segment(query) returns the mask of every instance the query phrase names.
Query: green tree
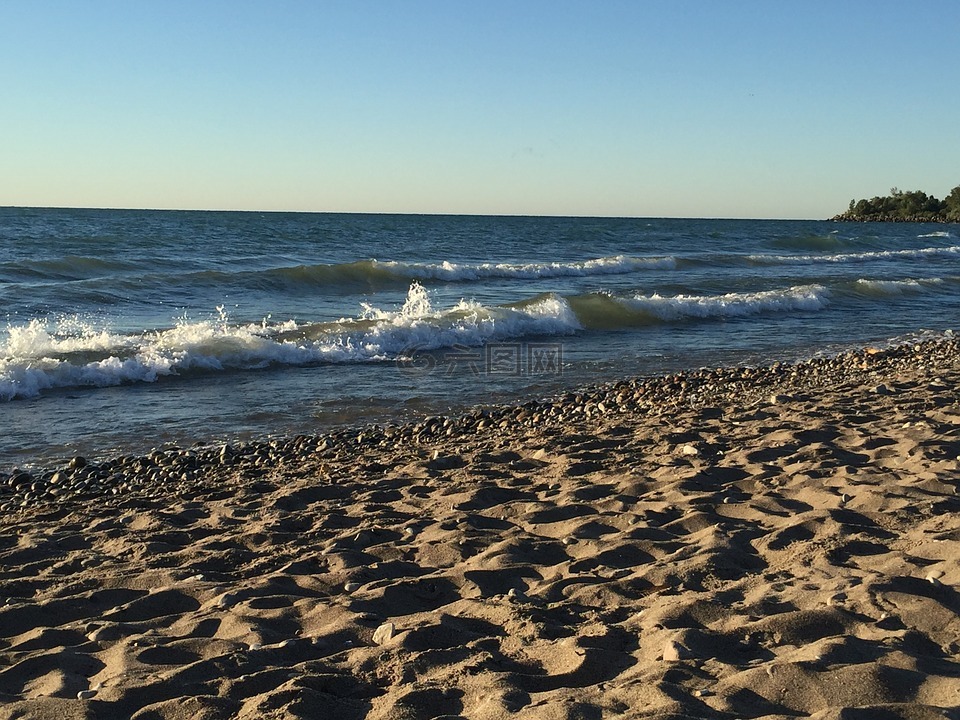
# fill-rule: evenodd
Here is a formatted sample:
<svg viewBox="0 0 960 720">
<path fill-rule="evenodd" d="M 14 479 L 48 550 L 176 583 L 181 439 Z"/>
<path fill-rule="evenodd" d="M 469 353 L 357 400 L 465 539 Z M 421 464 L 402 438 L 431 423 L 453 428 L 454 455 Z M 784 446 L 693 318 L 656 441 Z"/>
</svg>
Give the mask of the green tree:
<svg viewBox="0 0 960 720">
<path fill-rule="evenodd" d="M 908 191 L 900 194 L 897 198 L 897 205 L 896 212 L 898 216 L 903 219 L 913 218 L 920 214 L 928 200 L 928 196 L 923 191 Z"/>
<path fill-rule="evenodd" d="M 922 191 L 903 191 L 896 187 L 891 188 L 889 196 L 851 201 L 846 212 L 839 215 L 834 219 L 868 221 L 939 221 L 960 222 L 960 186 L 956 186 L 943 201 Z"/>
<path fill-rule="evenodd" d="M 952 189 L 943 202 L 943 212 L 947 220 L 955 222 L 960 222 L 960 185 Z"/>
</svg>

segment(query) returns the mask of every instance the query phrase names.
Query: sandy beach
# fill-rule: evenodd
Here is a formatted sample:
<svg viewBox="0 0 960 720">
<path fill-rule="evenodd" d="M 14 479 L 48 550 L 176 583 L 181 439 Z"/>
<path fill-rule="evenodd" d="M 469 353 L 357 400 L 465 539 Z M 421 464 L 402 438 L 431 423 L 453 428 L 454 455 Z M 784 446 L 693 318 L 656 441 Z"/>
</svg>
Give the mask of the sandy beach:
<svg viewBox="0 0 960 720">
<path fill-rule="evenodd" d="M 85 462 L 30 474 L 0 469 L 0 719 L 336 718 L 344 720 L 686 718 L 798 718 L 865 720 L 960 718 L 960 470 L 960 352 L 954 339 L 763 368 L 733 368 L 617 383 L 518 407 L 490 408 L 461 417 L 230 447 L 162 448 L 144 457 Z"/>
</svg>

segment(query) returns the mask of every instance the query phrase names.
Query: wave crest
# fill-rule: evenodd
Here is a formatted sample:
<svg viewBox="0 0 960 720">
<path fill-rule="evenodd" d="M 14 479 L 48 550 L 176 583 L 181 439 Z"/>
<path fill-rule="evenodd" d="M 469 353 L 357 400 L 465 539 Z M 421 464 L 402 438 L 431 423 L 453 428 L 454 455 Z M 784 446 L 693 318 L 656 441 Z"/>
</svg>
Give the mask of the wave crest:
<svg viewBox="0 0 960 720">
<path fill-rule="evenodd" d="M 947 246 L 854 253 L 843 253 L 819 255 L 777 255 L 755 254 L 746 256 L 751 262 L 762 265 L 779 265 L 833 263 L 866 262 L 877 260 L 896 260 L 908 258 L 921 258 L 942 255 L 953 255 L 960 254 L 960 246 Z"/>
<path fill-rule="evenodd" d="M 37 396 L 48 389 L 71 387 L 103 387 L 136 382 L 156 382 L 160 377 L 202 372 L 259 369 L 273 365 L 300 365 L 394 360 L 413 348 L 424 350 L 458 347 L 478 347 L 492 341 L 539 335 L 555 336 L 573 333 L 581 326 L 566 300 L 555 294 L 517 305 L 488 307 L 464 300 L 449 308 L 435 308 L 427 289 L 415 282 L 401 307 L 393 310 L 364 305 L 359 316 L 334 322 L 299 325 L 292 321 L 277 323 L 232 324 L 222 307 L 217 317 L 201 321 L 180 320 L 174 327 L 133 336 L 116 335 L 71 318 L 55 323 L 33 322 L 21 327 L 8 326 L 6 340 L 0 343 L 0 400 Z"/>
</svg>

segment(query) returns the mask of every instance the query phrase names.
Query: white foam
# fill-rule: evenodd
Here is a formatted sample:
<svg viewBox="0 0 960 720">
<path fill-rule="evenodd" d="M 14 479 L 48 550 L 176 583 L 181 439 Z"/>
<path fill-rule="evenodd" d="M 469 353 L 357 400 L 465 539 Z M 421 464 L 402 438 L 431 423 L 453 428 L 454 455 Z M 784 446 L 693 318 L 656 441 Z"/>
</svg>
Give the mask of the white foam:
<svg viewBox="0 0 960 720">
<path fill-rule="evenodd" d="M 438 310 L 433 307 L 428 291 L 418 283 L 412 283 L 404 305 L 397 311 L 384 310 L 364 304 L 361 319 L 375 322 L 372 326 L 345 333 L 334 339 L 338 346 L 348 342 L 351 348 L 361 348 L 372 358 L 390 357 L 407 352 L 412 348 L 429 350 L 458 345 L 479 346 L 491 341 L 533 335 L 550 335 L 567 334 L 580 329 L 576 316 L 564 298 L 551 294 L 523 306 L 511 307 L 487 307 L 474 302 L 462 300 L 449 309 Z M 341 330 L 347 330 L 341 323 Z"/>
<path fill-rule="evenodd" d="M 940 237 L 945 238 L 952 237 L 952 233 L 945 231 L 936 231 L 931 233 L 923 234 L 916 236 L 919 238 L 925 238 Z"/>
<path fill-rule="evenodd" d="M 856 282 L 856 286 L 872 294 L 885 295 L 900 295 L 906 292 L 922 292 L 927 286 L 943 284 L 943 279 L 939 278 L 906 279 L 900 280 L 885 280 L 860 278 Z"/>
<path fill-rule="evenodd" d="M 533 263 L 527 264 L 491 263 L 473 264 L 448 262 L 436 263 L 410 263 L 395 261 L 373 261 L 374 266 L 404 277 L 421 280 L 431 279 L 449 281 L 476 280 L 492 278 L 510 278 L 531 279 L 559 277 L 624 274 L 646 269 L 674 269 L 677 261 L 672 257 L 633 257 L 618 255 L 570 263 Z"/>
<path fill-rule="evenodd" d="M 92 323 L 73 316 L 52 320 L 32 319 L 24 326 L 7 325 L 7 338 L 0 343 L 0 357 L 41 358 L 71 353 L 102 351 L 126 345 L 127 339 L 106 329 L 96 329 Z"/>
<path fill-rule="evenodd" d="M 637 295 L 627 301 L 630 307 L 642 310 L 662 320 L 670 321 L 687 318 L 740 317 L 769 312 L 818 311 L 829 303 L 830 293 L 825 287 L 818 285 L 803 285 L 786 289 L 745 293 L 731 293 L 714 296 L 688 295 L 664 296 L 657 294 L 647 296 Z"/>
<path fill-rule="evenodd" d="M 747 256 L 750 261 L 766 264 L 808 264 L 831 263 L 865 262 L 888 259 L 916 258 L 941 255 L 953 255 L 960 254 L 960 246 L 949 246 L 947 247 L 936 247 L 857 253 L 841 253 L 830 255 L 772 255 L 760 254 Z"/>
<path fill-rule="evenodd" d="M 403 305 L 395 311 L 364 305 L 360 316 L 318 326 L 298 326 L 292 322 L 232 325 L 221 307 L 218 318 L 196 322 L 183 318 L 173 327 L 136 336 L 122 336 L 88 327 L 66 337 L 65 326 L 51 327 L 40 320 L 7 329 L 8 339 L 0 345 L 0 400 L 37 396 L 47 389 L 70 387 L 101 387 L 138 382 L 155 382 L 159 378 L 191 371 L 215 372 L 233 369 L 255 369 L 273 365 L 301 365 L 319 362 L 364 362 L 393 359 L 413 350 L 428 350 L 458 346 L 478 347 L 488 342 L 531 335 L 570 334 L 581 327 L 565 299 L 552 294 L 520 307 L 487 307 L 463 300 L 449 308 L 435 308 L 426 289 L 414 282 Z M 98 359 L 78 360 L 74 354 L 79 351 L 101 355 Z"/>
</svg>

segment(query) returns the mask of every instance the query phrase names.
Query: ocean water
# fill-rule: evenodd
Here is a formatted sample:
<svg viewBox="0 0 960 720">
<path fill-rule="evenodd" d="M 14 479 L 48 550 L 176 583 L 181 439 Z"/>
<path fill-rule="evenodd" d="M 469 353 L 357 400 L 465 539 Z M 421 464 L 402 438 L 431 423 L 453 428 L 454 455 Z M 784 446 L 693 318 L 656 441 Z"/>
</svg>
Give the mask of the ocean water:
<svg viewBox="0 0 960 720">
<path fill-rule="evenodd" d="M 544 397 L 584 384 L 708 366 L 787 360 L 952 331 L 960 308 L 960 226 L 930 224 L 838 224 L 825 221 L 773 221 L 443 216 L 0 208 L 0 468 L 48 466 L 76 454 L 96 458 L 172 444 L 230 441 L 317 432 L 364 422 L 394 422 L 486 404 Z"/>
</svg>

